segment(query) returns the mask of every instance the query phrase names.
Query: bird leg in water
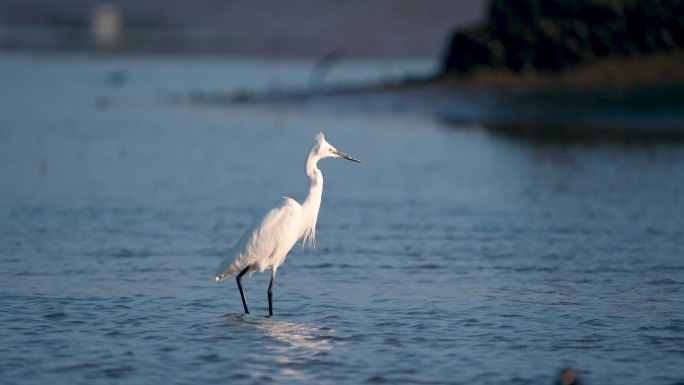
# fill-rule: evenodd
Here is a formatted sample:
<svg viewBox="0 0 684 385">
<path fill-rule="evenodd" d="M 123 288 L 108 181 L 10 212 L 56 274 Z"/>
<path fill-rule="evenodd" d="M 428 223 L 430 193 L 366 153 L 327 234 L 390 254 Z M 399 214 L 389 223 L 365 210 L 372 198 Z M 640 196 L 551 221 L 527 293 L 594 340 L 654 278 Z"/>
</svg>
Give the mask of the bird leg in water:
<svg viewBox="0 0 684 385">
<path fill-rule="evenodd" d="M 272 298 L 273 294 L 272 289 L 275 277 L 276 272 L 274 268 L 272 271 L 271 278 L 268 289 L 268 294 L 269 312 L 269 316 L 273 316 L 272 305 Z"/>
<path fill-rule="evenodd" d="M 245 314 L 249 314 L 249 312 L 246 300 L 241 283 L 242 277 L 248 270 L 250 266 L 248 266 L 239 273 L 236 279 L 237 283 L 240 293 L 245 313 Z"/>
</svg>

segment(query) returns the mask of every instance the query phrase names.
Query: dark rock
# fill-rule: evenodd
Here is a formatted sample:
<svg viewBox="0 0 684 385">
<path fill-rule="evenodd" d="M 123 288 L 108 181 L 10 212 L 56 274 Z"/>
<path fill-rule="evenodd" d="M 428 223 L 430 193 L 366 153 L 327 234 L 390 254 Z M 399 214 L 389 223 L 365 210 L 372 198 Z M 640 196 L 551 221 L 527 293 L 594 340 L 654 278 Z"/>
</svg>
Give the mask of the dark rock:
<svg viewBox="0 0 684 385">
<path fill-rule="evenodd" d="M 493 0 L 486 23 L 479 28 L 453 33 L 443 63 L 443 72 L 467 73 L 479 68 L 504 69 L 517 72 L 528 69 L 540 71 L 556 71 L 594 59 L 609 56 L 628 56 L 667 52 L 684 49 L 684 0 Z"/>
</svg>

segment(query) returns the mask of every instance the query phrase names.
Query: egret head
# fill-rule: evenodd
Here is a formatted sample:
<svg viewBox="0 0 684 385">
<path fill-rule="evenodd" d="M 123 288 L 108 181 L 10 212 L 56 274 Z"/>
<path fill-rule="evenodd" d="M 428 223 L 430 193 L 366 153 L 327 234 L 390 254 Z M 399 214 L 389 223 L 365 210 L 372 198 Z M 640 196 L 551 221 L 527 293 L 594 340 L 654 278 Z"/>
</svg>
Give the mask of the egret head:
<svg viewBox="0 0 684 385">
<path fill-rule="evenodd" d="M 356 162 L 361 162 L 361 161 L 349 155 L 339 151 L 325 140 L 323 133 L 318 133 L 315 137 L 314 142 L 312 146 L 310 151 L 310 155 L 315 155 L 320 159 L 328 157 L 338 158 L 342 158 Z"/>
</svg>

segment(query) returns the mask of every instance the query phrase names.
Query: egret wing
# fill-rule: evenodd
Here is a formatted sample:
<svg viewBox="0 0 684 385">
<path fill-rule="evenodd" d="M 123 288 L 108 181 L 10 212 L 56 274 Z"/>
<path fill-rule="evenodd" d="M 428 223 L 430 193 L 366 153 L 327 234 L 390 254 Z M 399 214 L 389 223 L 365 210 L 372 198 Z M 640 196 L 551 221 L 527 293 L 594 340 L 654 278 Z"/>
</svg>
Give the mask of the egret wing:
<svg viewBox="0 0 684 385">
<path fill-rule="evenodd" d="M 220 264 L 216 272 L 216 280 L 221 281 L 233 274 L 240 271 L 249 266 L 253 266 L 250 272 L 257 271 L 262 271 L 269 265 L 267 260 L 286 254 L 301 236 L 300 226 L 301 222 L 301 206 L 295 201 L 286 197 L 281 204 L 269 211 L 249 227 L 241 237 L 231 252 Z"/>
</svg>

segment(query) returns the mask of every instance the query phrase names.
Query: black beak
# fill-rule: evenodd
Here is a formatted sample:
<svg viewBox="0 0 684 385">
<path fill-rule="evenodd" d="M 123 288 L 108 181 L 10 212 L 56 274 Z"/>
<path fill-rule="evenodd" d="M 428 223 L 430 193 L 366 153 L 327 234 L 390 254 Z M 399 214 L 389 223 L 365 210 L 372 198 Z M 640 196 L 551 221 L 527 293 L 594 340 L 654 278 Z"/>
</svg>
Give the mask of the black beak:
<svg viewBox="0 0 684 385">
<path fill-rule="evenodd" d="M 339 151 L 334 151 L 334 155 L 335 154 L 345 159 L 356 162 L 361 163 L 361 161 L 360 160 L 349 155 L 341 152 Z"/>
</svg>

